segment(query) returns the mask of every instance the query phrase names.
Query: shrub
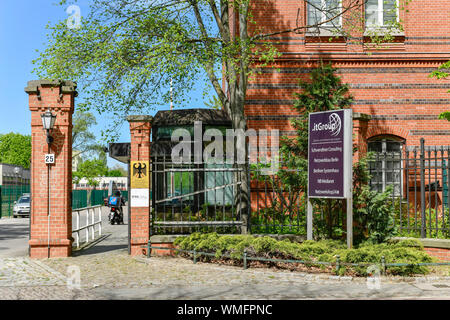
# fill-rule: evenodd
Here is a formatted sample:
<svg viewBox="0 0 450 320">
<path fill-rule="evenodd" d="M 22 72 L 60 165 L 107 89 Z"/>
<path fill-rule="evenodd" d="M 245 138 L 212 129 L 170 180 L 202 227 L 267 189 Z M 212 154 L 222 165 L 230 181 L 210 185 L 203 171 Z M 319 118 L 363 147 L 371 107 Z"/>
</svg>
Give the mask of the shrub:
<svg viewBox="0 0 450 320">
<path fill-rule="evenodd" d="M 344 266 L 340 269 L 339 274 L 354 274 L 362 276 L 367 275 L 367 268 L 370 263 L 381 267 L 381 259 L 384 255 L 386 263 L 419 263 L 435 261 L 423 249 L 422 244 L 416 240 L 391 241 L 379 244 L 374 244 L 369 241 L 360 244 L 357 248 L 347 249 L 344 242 L 335 240 L 307 241 L 300 243 L 292 242 L 288 239 L 281 241 L 276 240 L 270 237 L 257 237 L 249 235 L 219 235 L 215 233 L 206 234 L 194 233 L 189 236 L 177 238 L 173 244 L 185 250 L 197 250 L 215 254 L 216 258 L 220 258 L 225 254 L 229 254 L 232 258 L 241 259 L 245 249 L 250 257 L 261 257 L 277 259 L 290 259 L 312 261 L 306 265 L 318 267 L 322 270 L 327 268 L 313 263 L 315 261 L 335 263 L 338 254 L 342 263 L 368 264 L 363 266 Z M 429 269 L 425 266 L 394 266 L 387 269 L 388 274 L 401 275 L 426 274 Z"/>
</svg>

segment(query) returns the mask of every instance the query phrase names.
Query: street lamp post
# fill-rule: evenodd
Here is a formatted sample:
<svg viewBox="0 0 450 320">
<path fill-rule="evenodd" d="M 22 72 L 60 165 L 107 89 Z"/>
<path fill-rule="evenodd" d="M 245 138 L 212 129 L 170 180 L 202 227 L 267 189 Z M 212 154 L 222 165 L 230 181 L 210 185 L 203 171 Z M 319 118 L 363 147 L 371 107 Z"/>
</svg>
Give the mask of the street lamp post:
<svg viewBox="0 0 450 320">
<path fill-rule="evenodd" d="M 43 127 L 46 132 L 46 141 L 48 145 L 48 153 L 50 153 L 50 147 L 54 139 L 50 134 L 53 129 L 56 119 L 56 115 L 53 115 L 49 108 L 45 113 L 41 114 L 41 116 Z M 48 195 L 47 202 L 48 227 L 48 258 L 50 258 L 50 220 L 51 216 L 50 211 L 50 182 L 51 168 L 51 164 L 46 165 L 48 169 L 47 182 Z"/>
</svg>

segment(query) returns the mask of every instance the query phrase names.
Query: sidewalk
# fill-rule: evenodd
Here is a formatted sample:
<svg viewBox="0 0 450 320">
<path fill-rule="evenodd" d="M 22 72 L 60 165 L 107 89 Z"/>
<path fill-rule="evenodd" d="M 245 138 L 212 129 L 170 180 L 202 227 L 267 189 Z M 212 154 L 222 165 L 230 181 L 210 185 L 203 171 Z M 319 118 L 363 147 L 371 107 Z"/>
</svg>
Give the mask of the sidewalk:
<svg viewBox="0 0 450 320">
<path fill-rule="evenodd" d="M 442 277 L 390 278 L 381 277 L 379 289 L 370 289 L 365 278 L 338 277 L 325 274 L 311 274 L 273 269 L 236 267 L 209 263 L 197 263 L 181 258 L 159 257 L 129 257 L 127 249 L 127 224 L 116 226 L 105 225 L 104 230 L 109 236 L 92 247 L 74 253 L 73 257 L 65 258 L 33 261 L 25 257 L 7 258 L 0 259 L 0 299 L 89 299 L 135 299 L 168 300 L 178 299 L 189 300 L 213 299 L 224 300 L 235 299 L 239 300 L 306 299 L 450 299 L 450 276 Z M 80 269 L 81 290 L 71 290 L 67 285 L 68 267 Z"/>
</svg>

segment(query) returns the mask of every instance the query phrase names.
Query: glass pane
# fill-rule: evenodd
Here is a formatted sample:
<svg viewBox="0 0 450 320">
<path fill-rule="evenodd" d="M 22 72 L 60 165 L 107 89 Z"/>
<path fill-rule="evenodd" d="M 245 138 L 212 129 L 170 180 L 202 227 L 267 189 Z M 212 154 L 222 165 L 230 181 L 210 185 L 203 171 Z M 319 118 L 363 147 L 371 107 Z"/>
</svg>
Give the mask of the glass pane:
<svg viewBox="0 0 450 320">
<path fill-rule="evenodd" d="M 320 10 L 315 9 L 314 7 L 318 8 L 322 8 L 321 0 L 309 0 L 308 7 L 308 25 L 314 25 L 320 22 L 322 14 L 321 14 Z"/>
<path fill-rule="evenodd" d="M 381 172 L 373 172 L 372 175 L 372 182 L 374 183 L 378 183 L 382 182 L 382 176 Z"/>
<path fill-rule="evenodd" d="M 326 5 L 325 12 L 326 20 L 327 20 L 339 15 L 341 9 L 340 6 L 340 0 L 326 0 Z M 340 17 L 338 17 L 329 22 L 324 25 L 337 26 L 338 26 L 340 21 Z"/>
<path fill-rule="evenodd" d="M 386 151 L 389 152 L 400 152 L 401 148 L 401 144 L 400 142 L 390 141 L 386 141 Z"/>
<path fill-rule="evenodd" d="M 368 147 L 369 151 L 376 152 L 382 152 L 382 142 L 380 141 L 376 141 L 372 142 L 369 142 Z"/>
<path fill-rule="evenodd" d="M 215 190 L 207 191 L 206 196 L 205 202 L 211 205 L 231 205 L 233 200 L 233 187 L 229 186 L 220 188 L 220 186 L 231 185 L 233 180 L 233 173 L 230 171 L 205 171 L 205 175 L 206 187 L 208 189 L 219 187 Z M 222 164 L 206 164 L 205 168 L 211 169 L 232 168 L 232 165 Z"/>
<path fill-rule="evenodd" d="M 378 0 L 369 0 L 366 2 L 365 15 L 366 26 L 373 25 L 378 25 Z"/>
<path fill-rule="evenodd" d="M 166 189 L 168 197 L 172 197 L 179 196 L 187 194 L 194 192 L 193 177 L 193 172 L 172 172 L 174 173 L 166 172 Z M 187 197 L 183 197 L 182 200 L 183 201 L 193 200 L 193 196 L 189 196 Z M 181 202 L 181 198 L 175 199 L 171 202 L 176 203 Z"/>
<path fill-rule="evenodd" d="M 156 139 L 171 139 L 172 134 L 176 129 L 180 129 L 179 128 L 188 130 L 192 138 L 194 133 L 193 130 L 193 126 L 167 126 L 165 127 L 161 127 L 157 128 L 156 137 Z"/>
<path fill-rule="evenodd" d="M 384 25 L 388 25 L 393 23 L 396 22 L 396 16 L 397 18 L 396 10 L 397 12 L 396 4 L 396 0 L 383 0 L 383 23 Z"/>
</svg>

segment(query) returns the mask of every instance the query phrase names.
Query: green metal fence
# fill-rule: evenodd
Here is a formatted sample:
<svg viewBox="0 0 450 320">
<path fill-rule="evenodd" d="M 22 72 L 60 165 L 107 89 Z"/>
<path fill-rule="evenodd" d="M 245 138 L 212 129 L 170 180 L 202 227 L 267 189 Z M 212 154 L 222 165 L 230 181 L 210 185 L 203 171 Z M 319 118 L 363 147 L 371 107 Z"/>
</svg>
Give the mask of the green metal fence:
<svg viewBox="0 0 450 320">
<path fill-rule="evenodd" d="M 98 190 L 72 190 L 72 209 L 76 209 L 83 208 L 88 206 L 103 205 L 104 199 L 108 197 L 108 189 L 102 189 Z M 128 201 L 128 191 L 120 191 L 125 201 Z"/>
<path fill-rule="evenodd" d="M 88 191 L 86 190 L 73 190 L 72 193 L 72 209 L 75 209 L 84 208 L 88 206 Z"/>
<path fill-rule="evenodd" d="M 30 185 L 11 185 L 6 186 L 0 186 L 0 218 L 11 217 L 13 216 L 14 201 L 16 201 L 25 193 L 30 193 Z M 72 190 L 72 209 L 76 209 L 88 207 L 88 206 L 103 205 L 105 199 L 108 195 L 108 190 L 94 190 L 90 191 L 86 190 Z M 128 200 L 128 191 L 121 191 L 122 195 L 127 202 Z"/>
<path fill-rule="evenodd" d="M 90 205 L 92 206 L 99 205 L 103 205 L 104 201 L 104 197 L 105 199 L 108 195 L 108 190 L 92 190 L 90 196 Z"/>
<path fill-rule="evenodd" d="M 30 193 L 30 185 L 4 185 L 0 187 L 0 218 L 8 217 L 12 217 L 13 213 L 14 201 L 17 201 L 22 195 L 26 193 Z"/>
</svg>

